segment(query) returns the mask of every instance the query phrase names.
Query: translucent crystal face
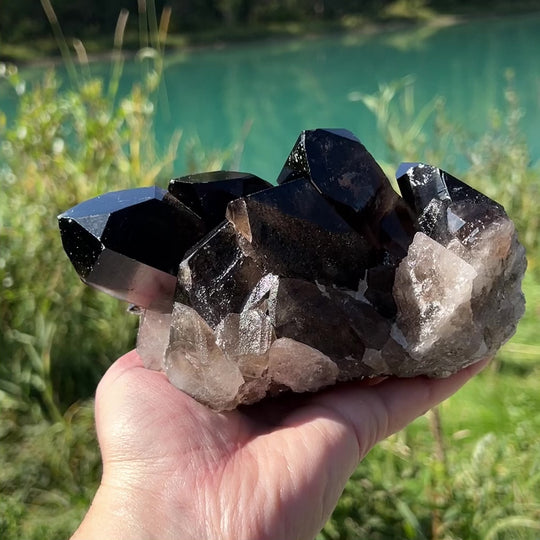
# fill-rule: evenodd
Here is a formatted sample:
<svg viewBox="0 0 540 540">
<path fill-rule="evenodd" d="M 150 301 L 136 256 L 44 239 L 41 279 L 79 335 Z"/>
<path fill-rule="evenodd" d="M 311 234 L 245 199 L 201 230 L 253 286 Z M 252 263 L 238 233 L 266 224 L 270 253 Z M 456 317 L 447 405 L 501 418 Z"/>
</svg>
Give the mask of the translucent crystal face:
<svg viewBox="0 0 540 540">
<path fill-rule="evenodd" d="M 421 163 L 402 163 L 397 174 L 402 197 L 397 194 L 374 159 L 354 135 L 341 129 L 320 129 L 301 132 L 274 186 L 250 174 L 226 171 L 196 174 L 171 180 L 168 192 L 154 187 L 106 194 L 81 204 L 59 216 L 63 244 L 76 270 L 86 283 L 143 307 L 137 347 L 147 368 L 164 370 L 173 384 L 214 409 L 225 410 L 283 391 L 315 391 L 336 382 L 380 375 L 444 377 L 495 352 L 513 333 L 525 306 L 520 284 L 527 262 L 512 223 L 500 205 L 439 168 Z"/>
</svg>

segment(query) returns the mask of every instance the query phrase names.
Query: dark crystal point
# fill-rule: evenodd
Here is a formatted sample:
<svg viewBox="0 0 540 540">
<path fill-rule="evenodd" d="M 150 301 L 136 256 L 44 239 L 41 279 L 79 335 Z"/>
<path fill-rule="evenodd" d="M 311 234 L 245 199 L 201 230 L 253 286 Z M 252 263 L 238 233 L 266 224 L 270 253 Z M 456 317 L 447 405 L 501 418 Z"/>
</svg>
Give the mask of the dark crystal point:
<svg viewBox="0 0 540 540">
<path fill-rule="evenodd" d="M 445 245 L 453 238 L 458 238 L 464 243 L 472 232 L 480 229 L 498 217 L 502 218 L 506 215 L 502 206 L 441 169 L 437 167 L 420 163 L 407 163 L 400 166 L 397 172 L 397 180 L 404 198 L 414 209 L 417 214 L 417 229 Z"/>
<path fill-rule="evenodd" d="M 308 178 L 323 195 L 333 202 L 351 209 L 356 213 L 361 213 L 373 204 L 379 191 L 389 185 L 385 174 L 361 142 L 351 133 L 345 130 L 318 129 L 303 131 L 294 146 L 278 178 L 280 184 L 299 177 Z"/>
<path fill-rule="evenodd" d="M 178 268 L 186 250 L 204 234 L 204 227 L 200 218 L 164 190 L 157 187 L 148 187 L 108 193 L 81 203 L 58 216 L 63 246 L 80 277 L 85 283 L 138 306 L 165 309 L 171 308 Z"/>
<path fill-rule="evenodd" d="M 416 212 L 419 215 L 433 199 L 450 202 L 451 199 L 449 191 L 445 181 L 445 172 L 434 166 L 417 163 L 408 168 L 405 173 L 398 177 L 397 180 L 403 197 Z M 398 170 L 398 175 L 402 170 L 402 166 Z"/>
<path fill-rule="evenodd" d="M 215 327 L 228 313 L 239 313 L 251 292 L 264 273 L 256 260 L 244 254 L 239 245 L 239 238 L 232 224 L 228 222 L 224 222 L 190 250 L 180 265 L 175 299 L 192 307 L 200 314 L 211 327 Z"/>
<path fill-rule="evenodd" d="M 308 178 L 320 193 L 329 201 L 346 221 L 379 252 L 380 262 L 387 255 L 394 263 L 405 255 L 414 233 L 413 220 L 410 210 L 394 191 L 381 168 L 359 140 L 349 131 L 341 129 L 317 129 L 302 132 L 294 146 L 278 178 L 278 183 L 282 184 L 299 177 Z"/>
<path fill-rule="evenodd" d="M 396 179 L 398 179 L 402 176 L 406 174 L 408 170 L 421 164 L 418 162 L 402 162 L 398 167 L 395 174 Z"/>
<path fill-rule="evenodd" d="M 365 269 L 375 264 L 376 252 L 354 229 L 350 227 L 308 180 L 300 178 L 268 190 L 262 191 L 231 202 L 228 207 L 227 217 L 243 237 L 267 271 L 286 277 L 316 280 L 327 282 L 356 289 Z"/>
<path fill-rule="evenodd" d="M 449 229 L 462 243 L 467 244 L 473 240 L 477 233 L 488 225 L 497 220 L 506 220 L 507 216 L 503 206 L 448 173 L 444 172 L 445 179 L 452 201 L 449 207 L 448 216 Z"/>
<path fill-rule="evenodd" d="M 287 337 L 306 344 L 320 351 L 334 361 L 342 369 L 347 371 L 349 376 L 360 377 L 372 374 L 371 369 L 360 362 L 365 351 L 366 346 L 358 330 L 351 326 L 352 319 L 343 312 L 342 307 L 331 298 L 331 293 L 324 288 L 307 281 L 295 279 L 280 278 L 274 285 L 276 291 L 271 295 L 275 298 L 271 305 L 270 315 L 278 338 Z"/>
<path fill-rule="evenodd" d="M 200 216 L 204 221 L 209 230 L 218 225 L 224 218 L 227 205 L 230 201 L 272 187 L 270 183 L 252 174 L 232 171 L 216 171 L 189 175 L 171 180 L 168 187 L 170 193 Z"/>
</svg>

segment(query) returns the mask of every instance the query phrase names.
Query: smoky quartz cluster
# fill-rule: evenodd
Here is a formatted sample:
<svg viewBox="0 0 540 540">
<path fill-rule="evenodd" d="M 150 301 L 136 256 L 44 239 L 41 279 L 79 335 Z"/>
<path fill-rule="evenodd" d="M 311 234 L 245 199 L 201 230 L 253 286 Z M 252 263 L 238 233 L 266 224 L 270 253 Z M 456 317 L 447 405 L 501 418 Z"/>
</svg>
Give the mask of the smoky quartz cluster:
<svg viewBox="0 0 540 540">
<path fill-rule="evenodd" d="M 224 171 L 203 173 L 172 179 L 167 191 L 154 187 L 107 193 L 73 207 L 58 217 L 64 247 L 83 282 L 142 308 L 137 348 L 147 368 L 165 371 L 171 383 L 213 409 L 228 410 L 285 390 L 314 391 L 337 382 L 384 375 L 443 377 L 494 353 L 513 334 L 525 307 L 520 285 L 526 266 L 525 252 L 503 207 L 441 169 L 421 163 L 403 163 L 397 171 L 398 195 L 373 157 L 352 133 L 338 129 L 318 129 L 301 132 L 274 185 L 251 174 Z"/>
</svg>

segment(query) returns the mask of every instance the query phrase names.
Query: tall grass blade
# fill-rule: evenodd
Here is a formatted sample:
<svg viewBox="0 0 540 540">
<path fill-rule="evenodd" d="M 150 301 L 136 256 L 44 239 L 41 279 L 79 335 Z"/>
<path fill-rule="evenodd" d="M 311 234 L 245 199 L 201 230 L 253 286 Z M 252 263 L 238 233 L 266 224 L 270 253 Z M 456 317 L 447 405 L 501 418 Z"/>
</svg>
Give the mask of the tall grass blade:
<svg viewBox="0 0 540 540">
<path fill-rule="evenodd" d="M 149 3 L 147 5 L 147 17 L 149 33 L 149 45 L 156 49 L 159 49 L 159 30 L 156 11 L 155 0 L 149 0 Z"/>
<path fill-rule="evenodd" d="M 162 11 L 160 19 L 158 34 L 158 40 L 159 44 L 162 54 L 165 52 L 165 48 L 172 11 L 171 6 L 165 6 Z"/>
<path fill-rule="evenodd" d="M 499 537 L 499 533 L 512 531 L 518 529 L 527 529 L 540 531 L 540 521 L 536 521 L 523 516 L 511 516 L 500 520 L 486 533 L 485 540 L 497 540 Z M 505 538 L 517 538 L 515 534 L 510 535 L 505 535 Z"/>
<path fill-rule="evenodd" d="M 51 27 L 58 47 L 66 67 L 69 77 L 76 88 L 79 87 L 80 83 L 77 71 L 74 64 L 67 42 L 63 33 L 62 29 L 50 0 L 40 0 L 43 9 Z"/>
<path fill-rule="evenodd" d="M 414 539 L 423 540 L 427 540 L 425 536 L 422 531 L 422 528 L 418 519 L 414 513 L 405 501 L 397 499 L 396 504 L 397 509 L 405 521 L 405 533 L 407 538 Z"/>
<path fill-rule="evenodd" d="M 164 77 L 164 59 L 165 49 L 168 32 L 172 10 L 169 6 L 165 6 L 161 13 L 157 37 L 157 49 L 159 52 L 159 58 L 160 64 L 159 68 L 160 74 L 159 99 L 163 116 L 168 120 L 171 119 L 168 95 Z"/>
<path fill-rule="evenodd" d="M 111 75 L 107 93 L 109 101 L 113 104 L 117 94 L 123 69 L 124 62 L 122 50 L 125 31 L 129 15 L 129 11 L 125 9 L 122 9 L 119 14 L 116 25 L 114 36 L 113 61 L 111 67 Z"/>
<path fill-rule="evenodd" d="M 148 22 L 147 7 L 146 0 L 138 0 L 138 11 L 139 19 L 138 17 L 139 27 L 139 45 L 141 48 L 145 48 L 149 46 L 148 31 Z"/>
<path fill-rule="evenodd" d="M 76 54 L 78 63 L 82 66 L 82 69 L 86 80 L 90 80 L 91 76 L 88 55 L 85 47 L 83 43 L 80 39 L 73 39 L 72 43 Z"/>
</svg>

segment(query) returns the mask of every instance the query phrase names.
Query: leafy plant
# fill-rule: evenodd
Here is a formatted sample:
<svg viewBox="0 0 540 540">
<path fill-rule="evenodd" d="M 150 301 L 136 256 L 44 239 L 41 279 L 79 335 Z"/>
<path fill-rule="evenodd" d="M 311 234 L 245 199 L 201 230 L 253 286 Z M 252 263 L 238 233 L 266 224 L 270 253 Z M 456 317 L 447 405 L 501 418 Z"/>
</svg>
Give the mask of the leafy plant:
<svg viewBox="0 0 540 540">
<path fill-rule="evenodd" d="M 487 538 L 506 540 L 537 538 L 540 519 L 540 446 L 535 436 L 540 420 L 536 413 L 540 405 L 535 378 L 539 374 L 536 367 L 529 377 L 507 375 L 503 376 L 492 367 L 478 377 L 459 393 L 441 406 L 442 423 L 444 427 L 445 465 L 436 457 L 426 417 L 420 418 L 405 430 L 383 442 L 362 462 L 348 484 L 332 517 L 319 536 L 319 540 L 368 538 L 377 540 L 404 539 L 478 540 Z M 519 386 L 522 397 L 517 401 L 514 394 Z"/>
<path fill-rule="evenodd" d="M 141 79 L 124 98 L 116 94 L 123 64 L 118 54 L 109 84 L 91 76 L 87 65 L 77 70 L 71 62 L 71 86 L 62 87 L 52 71 L 29 90 L 14 66 L 0 64 L 0 77 L 11 87 L 18 101 L 14 118 L 8 122 L 6 114 L 0 113 L 0 243 L 2 250 L 0 257 L 0 348 L 3 360 L 0 366 L 0 439 L 3 450 L 0 456 L 0 508 L 6 512 L 0 520 L 1 538 L 68 537 L 86 510 L 99 480 L 100 462 L 95 436 L 91 403 L 79 401 L 92 395 L 97 381 L 111 361 L 134 344 L 135 321 L 118 301 L 83 287 L 63 253 L 55 215 L 81 201 L 108 191 L 155 184 L 169 175 L 178 151 L 180 133 L 174 134 L 164 152 L 157 150 L 152 128 L 156 99 L 160 86 L 162 62 L 160 51 L 154 56 L 145 55 Z M 127 17 L 121 14 L 116 39 L 117 51 L 121 46 L 122 21 Z M 156 40 L 163 37 L 158 28 Z"/>
<path fill-rule="evenodd" d="M 540 241 L 538 233 L 540 225 L 540 216 L 536 203 L 540 195 L 540 170 L 532 165 L 527 143 L 520 126 L 520 122 L 524 114 L 519 102 L 518 96 L 513 86 L 513 72 L 507 72 L 508 85 L 504 93 L 506 107 L 501 111 L 494 111 L 492 115 L 492 127 L 476 144 L 472 144 L 466 154 L 471 164 L 466 177 L 489 196 L 501 202 L 516 224 L 522 240 L 529 250 L 529 261 L 532 270 L 538 270 L 538 251 L 540 247 Z"/>
<path fill-rule="evenodd" d="M 401 161 L 421 161 L 441 166 L 452 172 L 463 167 L 458 165 L 456 157 L 468 164 L 462 176 L 468 183 L 502 204 L 516 224 L 521 240 L 528 249 L 530 266 L 536 269 L 538 257 L 540 217 L 535 204 L 540 194 L 540 169 L 532 164 L 527 144 L 520 125 L 523 114 L 513 83 L 513 74 L 508 72 L 505 93 L 505 108 L 500 111 L 493 111 L 491 128 L 479 140 L 475 140 L 464 128 L 449 121 L 445 113 L 444 99 L 437 97 L 418 108 L 414 94 L 414 78 L 409 76 L 394 82 L 381 84 L 378 91 L 373 94 L 362 94 L 357 97 L 376 117 L 378 128 L 387 144 L 389 161 L 382 165 L 388 172 L 395 171 Z"/>
</svg>

